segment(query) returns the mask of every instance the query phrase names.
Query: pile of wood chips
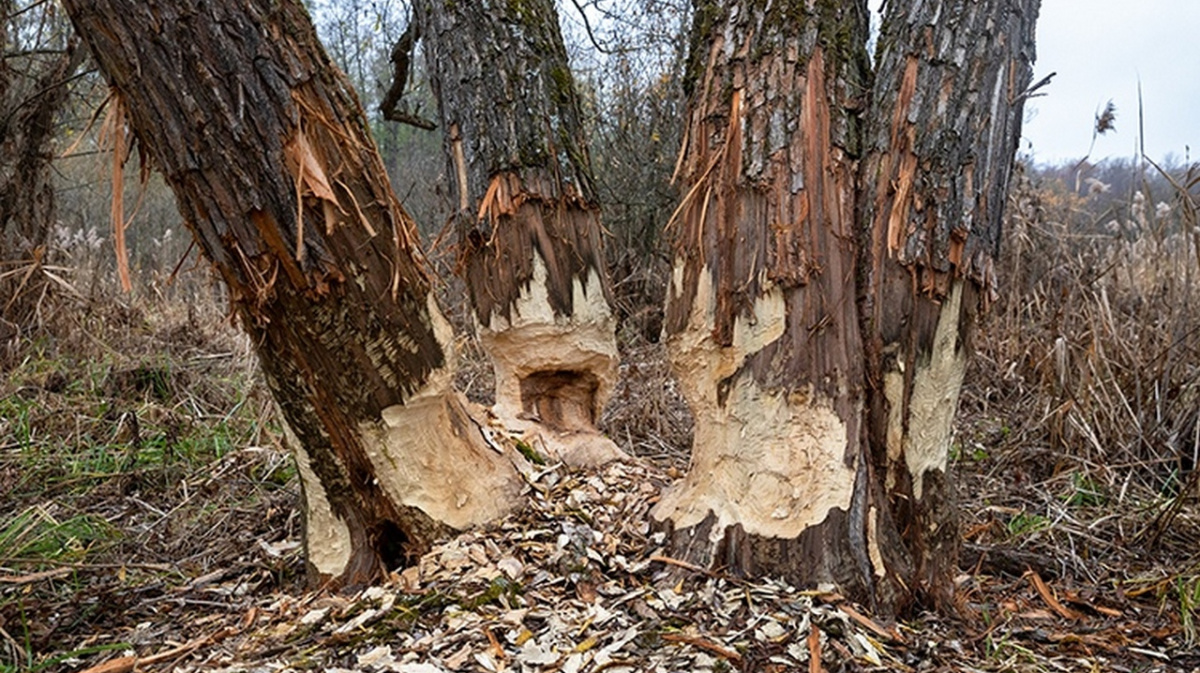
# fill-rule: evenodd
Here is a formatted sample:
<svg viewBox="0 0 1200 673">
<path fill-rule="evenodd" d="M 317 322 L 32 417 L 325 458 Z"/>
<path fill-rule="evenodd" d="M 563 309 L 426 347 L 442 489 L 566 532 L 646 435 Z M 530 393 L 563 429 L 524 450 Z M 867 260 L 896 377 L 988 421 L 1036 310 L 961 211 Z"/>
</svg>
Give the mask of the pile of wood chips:
<svg viewBox="0 0 1200 673">
<path fill-rule="evenodd" d="M 1071 623 L 1045 610 L 1029 613 L 1051 588 L 1026 581 L 1011 584 L 1023 597 L 1009 599 L 1011 611 L 1024 611 L 1043 626 L 1032 631 L 1016 615 L 974 626 L 937 619 L 886 627 L 831 591 L 802 591 L 776 580 L 748 581 L 701 569 L 664 555 L 662 534 L 651 530 L 648 513 L 669 477 L 642 462 L 612 464 L 595 473 L 582 473 L 554 465 L 527 475 L 531 505 L 496 527 L 464 533 L 434 548 L 413 566 L 393 574 L 388 582 L 348 596 L 322 592 L 301 596 L 275 594 L 257 599 L 240 614 L 210 615 L 191 625 L 196 637 L 186 642 L 160 642 L 141 656 L 129 651 L 85 673 L 148 671 L 256 673 L 309 670 L 375 673 L 516 672 L 611 673 L 694 671 L 955 671 L 1134 670 L 1118 662 L 1136 654 L 1139 671 L 1186 671 L 1165 652 L 1138 647 L 1127 638 L 1108 658 L 1100 628 L 1077 621 L 1064 632 L 1088 632 L 1072 639 L 1038 639 L 1055 621 Z M 1035 635 L 1007 648 L 988 645 L 1001 639 L 1020 639 L 1022 633 Z M 1108 627 L 1121 630 L 1120 611 L 1110 611 Z M 209 590 L 237 592 L 237 579 Z M 138 633 L 112 635 L 137 644 Z"/>
</svg>

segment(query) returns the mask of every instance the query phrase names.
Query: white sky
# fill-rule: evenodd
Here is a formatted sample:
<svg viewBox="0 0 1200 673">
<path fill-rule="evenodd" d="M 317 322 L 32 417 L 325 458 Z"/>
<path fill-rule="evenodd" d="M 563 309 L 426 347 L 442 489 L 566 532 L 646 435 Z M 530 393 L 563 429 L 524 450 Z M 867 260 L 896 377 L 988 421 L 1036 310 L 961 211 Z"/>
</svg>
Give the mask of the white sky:
<svg viewBox="0 0 1200 673">
<path fill-rule="evenodd" d="M 1143 104 L 1146 154 L 1158 161 L 1172 152 L 1178 160 L 1200 157 L 1200 0 L 1043 0 L 1037 35 L 1038 54 L 1034 82 L 1053 71 L 1059 73 L 1043 91 L 1049 95 L 1028 101 L 1021 154 L 1032 154 L 1037 162 L 1058 162 L 1081 157 L 1088 151 L 1095 114 L 1111 99 L 1117 107 L 1116 131 L 1098 138 L 1092 160 L 1113 156 L 1133 156 L 1138 141 L 1138 83 L 1140 77 Z"/>
</svg>

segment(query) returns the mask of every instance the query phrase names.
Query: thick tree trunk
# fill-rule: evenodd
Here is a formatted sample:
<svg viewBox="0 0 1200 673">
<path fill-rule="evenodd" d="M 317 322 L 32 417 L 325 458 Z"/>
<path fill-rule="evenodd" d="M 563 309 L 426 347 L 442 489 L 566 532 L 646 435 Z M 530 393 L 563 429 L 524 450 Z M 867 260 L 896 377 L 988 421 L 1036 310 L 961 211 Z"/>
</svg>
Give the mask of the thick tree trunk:
<svg viewBox="0 0 1200 673">
<path fill-rule="evenodd" d="M 859 151 L 858 116 L 867 102 L 869 76 L 865 46 L 868 27 L 865 4 L 782 2 L 767 10 L 749 1 L 698 3 L 689 71 L 690 111 L 680 175 L 685 196 L 675 219 L 676 255 L 665 325 L 673 368 L 696 419 L 692 464 L 685 480 L 665 495 L 653 514 L 672 525 L 677 551 L 694 562 L 724 566 L 736 572 L 781 574 L 806 586 L 833 583 L 856 598 L 878 594 L 890 602 L 908 573 L 893 544 L 867 549 L 865 530 L 881 503 L 872 485 L 863 419 L 864 398 L 862 346 L 856 304 L 856 181 Z M 877 584 L 871 561 L 886 574 Z"/>
<path fill-rule="evenodd" d="M 689 77 L 690 116 L 679 171 L 685 195 L 672 221 L 676 253 L 665 326 L 672 363 L 697 422 L 692 464 L 685 479 L 665 495 L 653 514 L 671 530 L 676 555 L 737 572 L 779 574 L 808 587 L 826 583 L 886 614 L 925 596 L 944 601 L 952 596 L 957 542 L 950 483 L 945 474 L 951 427 L 967 354 L 964 333 L 986 280 L 1019 124 L 1021 94 L 1029 79 L 1036 1 L 888 3 L 874 88 L 866 54 L 867 3 L 739 2 L 697 2 Z"/>
<path fill-rule="evenodd" d="M 308 559 L 318 579 L 362 583 L 407 556 L 419 554 L 441 533 L 500 517 L 513 503 L 520 484 L 511 461 L 487 442 L 460 396 L 450 389 L 451 334 L 434 301 L 417 245 L 414 225 L 392 193 L 359 104 L 343 75 L 328 61 L 298 0 L 65 0 L 64 5 L 102 67 L 132 128 L 175 192 L 180 210 L 205 254 L 228 285 L 234 307 L 252 337 L 271 388 L 289 428 L 306 495 Z"/>
<path fill-rule="evenodd" d="M 51 169 L 56 116 L 67 100 L 69 79 L 82 61 L 83 52 L 67 40 L 61 53 L 53 53 L 53 45 L 37 45 L 46 49 L 47 54 L 32 54 L 21 57 L 6 53 L 0 56 L 0 299 L 0 342 L 4 341 L 28 321 L 48 281 L 37 269 L 45 254 L 45 245 L 55 221 L 56 212 Z M 15 13 L 15 2 L 0 1 L 0 48 L 9 49 L 9 17 Z M 19 71 L 12 66 L 18 62 L 22 65 Z"/>
<path fill-rule="evenodd" d="M 864 297 L 862 308 L 869 366 L 870 436 L 890 500 L 892 518 L 898 521 L 915 570 L 909 585 L 940 605 L 951 601 L 959 546 L 954 488 L 946 475 L 953 421 L 969 352 L 969 334 L 978 311 L 995 291 L 994 260 L 1000 240 L 1001 219 L 1021 127 L 1023 104 L 1031 79 L 1038 0 L 939 0 L 917 4 L 889 3 L 879 41 L 879 72 L 873 91 L 863 195 L 864 228 L 868 239 L 863 245 Z"/>
<path fill-rule="evenodd" d="M 449 168 L 456 190 L 459 263 L 486 350 L 496 371 L 496 410 L 499 416 L 519 428 L 535 420 L 537 430 L 551 429 L 566 461 L 587 463 L 619 456 L 616 446 L 598 435 L 595 424 L 615 382 L 617 354 L 597 206 L 577 97 L 552 0 L 454 2 L 423 0 L 416 3 L 416 15 L 445 134 Z"/>
</svg>

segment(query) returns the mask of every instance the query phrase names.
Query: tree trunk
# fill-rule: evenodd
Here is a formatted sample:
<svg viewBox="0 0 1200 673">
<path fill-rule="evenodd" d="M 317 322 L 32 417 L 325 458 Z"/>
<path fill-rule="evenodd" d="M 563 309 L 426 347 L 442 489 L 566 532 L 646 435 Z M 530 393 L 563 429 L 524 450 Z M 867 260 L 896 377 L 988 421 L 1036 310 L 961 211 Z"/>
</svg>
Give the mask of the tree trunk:
<svg viewBox="0 0 1200 673">
<path fill-rule="evenodd" d="M 806 586 L 827 584 L 885 614 L 927 595 L 942 600 L 952 595 L 956 552 L 950 485 L 943 472 L 966 353 L 963 334 L 987 268 L 967 265 L 968 255 L 991 254 L 1020 118 L 1020 94 L 1028 82 L 1035 0 L 968 2 L 888 3 L 875 88 L 865 48 L 868 35 L 866 3 L 755 2 L 697 2 L 687 86 L 690 114 L 678 173 L 685 195 L 670 225 L 676 238 L 675 269 L 669 293 L 665 328 L 672 365 L 697 422 L 691 467 L 685 479 L 666 494 L 652 514 L 669 529 L 676 556 L 746 574 L 774 573 Z M 893 211 L 911 240 L 945 252 L 940 290 L 913 281 L 931 253 L 922 248 L 903 258 L 876 244 Z M 913 106 L 912 68 L 927 81 Z M 893 138 L 908 139 L 906 160 L 894 153 Z M 925 74 L 912 60 L 940 68 Z M 968 157 L 976 164 L 960 181 Z"/>
<path fill-rule="evenodd" d="M 510 458 L 491 447 L 460 396 L 450 388 L 452 334 L 435 303 L 418 248 L 414 225 L 391 191 L 359 103 L 344 76 L 325 57 L 303 6 L 296 0 L 64 0 L 64 5 L 103 69 L 133 131 L 173 188 L 182 214 L 207 257 L 228 285 L 231 301 L 257 349 L 270 388 L 282 411 L 301 474 L 306 502 L 308 558 L 316 579 L 358 584 L 425 550 L 439 534 L 499 517 L 515 502 L 520 483 Z"/>
<path fill-rule="evenodd" d="M 6 51 L 0 55 L 0 298 L 0 343 L 8 339 L 29 321 L 48 280 L 38 270 L 56 214 L 51 168 L 56 117 L 67 100 L 69 79 L 82 62 L 83 51 L 75 48 L 73 40 L 65 39 L 61 45 L 39 43 L 33 46 L 47 53 L 19 56 L 6 52 L 16 38 L 9 40 L 10 18 L 15 12 L 15 2 L 0 1 L 0 43 Z M 63 50 L 54 54 L 55 46 Z M 20 70 L 12 66 L 19 62 Z"/>
<path fill-rule="evenodd" d="M 946 473 L 954 419 L 969 352 L 970 333 L 977 313 L 995 293 L 994 258 L 998 251 L 1002 218 L 1034 57 L 1034 31 L 1040 0 L 940 0 L 917 4 L 889 3 L 879 41 L 879 72 L 874 85 L 864 176 L 863 323 L 867 339 L 869 426 L 877 466 L 889 495 L 891 517 L 898 522 L 914 571 L 908 585 L 939 605 L 951 601 L 959 547 L 955 490 Z"/>
<path fill-rule="evenodd" d="M 591 463 L 621 455 L 614 444 L 598 435 L 596 423 L 615 382 L 617 355 L 597 205 L 579 107 L 553 0 L 454 2 L 423 0 L 416 3 L 416 16 L 445 135 L 450 174 L 456 189 L 459 263 L 485 348 L 496 371 L 496 412 L 517 428 L 535 420 L 538 433 L 550 428 L 567 462 Z"/>
<path fill-rule="evenodd" d="M 653 514 L 672 525 L 676 549 L 689 560 L 749 574 L 778 573 L 806 586 L 830 583 L 859 598 L 874 592 L 865 531 L 869 511 L 879 507 L 878 492 L 872 492 L 862 416 L 865 402 L 862 348 L 856 305 L 855 202 L 859 147 L 857 116 L 867 102 L 866 11 L 856 3 L 818 3 L 810 12 L 801 1 L 778 3 L 768 11 L 749 1 L 698 4 L 687 83 L 691 103 L 680 174 L 684 196 L 675 220 L 676 252 L 665 325 L 672 366 L 696 420 L 692 464 L 684 481 L 665 495 Z M 900 558 L 885 558 L 890 585 L 880 588 L 885 597 L 900 590 L 895 574 L 907 575 Z"/>
</svg>

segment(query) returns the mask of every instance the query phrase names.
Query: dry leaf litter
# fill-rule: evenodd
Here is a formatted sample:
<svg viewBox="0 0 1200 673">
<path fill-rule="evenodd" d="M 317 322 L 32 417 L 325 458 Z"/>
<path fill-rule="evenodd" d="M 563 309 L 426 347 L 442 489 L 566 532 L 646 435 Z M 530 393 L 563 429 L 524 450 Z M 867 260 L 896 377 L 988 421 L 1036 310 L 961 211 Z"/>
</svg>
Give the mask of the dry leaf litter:
<svg viewBox="0 0 1200 673">
<path fill-rule="evenodd" d="M 647 671 L 808 670 L 904 670 L 923 657 L 919 647 L 891 651 L 902 636 L 877 624 L 830 593 L 804 592 L 777 581 L 749 582 L 696 569 L 662 556 L 663 534 L 651 531 L 648 512 L 668 477 L 644 464 L 614 463 L 590 475 L 555 466 L 529 472 L 529 506 L 496 527 L 463 533 L 426 553 L 417 564 L 391 576 L 390 581 L 352 595 L 277 596 L 248 607 L 236 623 L 194 624 L 198 638 L 137 662 L 141 671 L 149 664 L 172 664 L 166 670 L 270 673 L 297 670 L 351 672 L 438 673 L 453 671 L 586 673 Z M 134 644 L 153 642 L 154 626 L 145 622 L 131 634 L 115 634 Z M 294 543 L 271 549 L 274 554 L 295 553 Z M 826 663 L 817 668 L 810 660 L 814 653 Z"/>
</svg>

